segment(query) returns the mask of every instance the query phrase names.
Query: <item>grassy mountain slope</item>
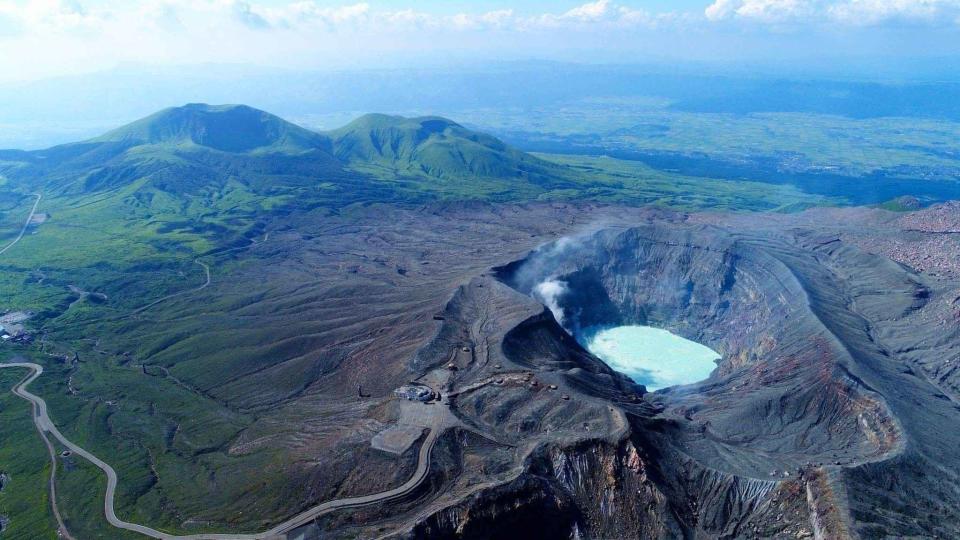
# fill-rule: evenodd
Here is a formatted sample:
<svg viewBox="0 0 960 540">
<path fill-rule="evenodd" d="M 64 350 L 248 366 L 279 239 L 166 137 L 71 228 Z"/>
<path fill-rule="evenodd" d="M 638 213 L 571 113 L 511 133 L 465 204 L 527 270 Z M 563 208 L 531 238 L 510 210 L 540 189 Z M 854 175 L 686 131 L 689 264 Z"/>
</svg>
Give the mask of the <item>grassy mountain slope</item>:
<svg viewBox="0 0 960 540">
<path fill-rule="evenodd" d="M 491 136 L 469 130 L 454 122 L 440 117 L 407 118 L 370 113 L 329 134 L 334 144 L 334 154 L 346 163 L 360 170 L 370 171 L 379 176 L 389 175 L 430 178 L 449 183 L 460 181 L 473 182 L 494 180 L 511 182 L 518 189 L 525 183 L 545 188 L 571 185 L 569 170 L 520 151 Z"/>
</svg>

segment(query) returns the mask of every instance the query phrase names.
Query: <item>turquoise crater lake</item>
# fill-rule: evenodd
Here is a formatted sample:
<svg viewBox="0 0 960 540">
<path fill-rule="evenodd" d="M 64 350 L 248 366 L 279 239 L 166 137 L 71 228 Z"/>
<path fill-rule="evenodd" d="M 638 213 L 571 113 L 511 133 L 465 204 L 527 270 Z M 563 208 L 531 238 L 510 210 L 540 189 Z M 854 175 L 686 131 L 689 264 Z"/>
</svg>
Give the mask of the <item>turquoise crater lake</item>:
<svg viewBox="0 0 960 540">
<path fill-rule="evenodd" d="M 646 326 L 630 325 L 616 327 L 588 328 L 581 337 L 581 342 L 590 352 L 601 359 L 613 369 L 628 376 L 651 391 L 673 386 L 693 383 L 706 379 L 716 367 L 716 361 L 722 356 L 708 347 L 681 337 L 666 330 Z"/>
</svg>

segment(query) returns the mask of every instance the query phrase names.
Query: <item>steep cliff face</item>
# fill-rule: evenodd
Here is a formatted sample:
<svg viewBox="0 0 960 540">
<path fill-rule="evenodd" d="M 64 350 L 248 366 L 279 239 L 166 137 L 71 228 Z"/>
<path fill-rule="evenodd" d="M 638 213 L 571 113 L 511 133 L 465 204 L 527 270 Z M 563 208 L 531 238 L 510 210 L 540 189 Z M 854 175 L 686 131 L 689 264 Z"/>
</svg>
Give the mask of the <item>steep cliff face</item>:
<svg viewBox="0 0 960 540">
<path fill-rule="evenodd" d="M 520 473 L 511 480 L 480 490 L 452 505 L 442 508 L 417 524 L 405 536 L 409 538 L 602 538 L 737 538 L 762 529 L 766 536 L 787 536 L 800 532 L 812 536 L 802 483 L 744 478 L 705 468 L 681 456 L 651 456 L 636 445 L 632 439 L 643 435 L 635 434 L 617 442 L 586 440 L 575 443 L 543 445 L 529 454 Z M 797 509 L 785 517 L 783 509 L 789 500 Z"/>
<path fill-rule="evenodd" d="M 587 443 L 549 450 L 546 470 L 580 509 L 578 532 L 587 538 L 638 538 L 735 537 L 748 519 L 769 504 L 770 494 L 777 485 L 776 481 L 746 479 L 708 469 L 681 458 L 668 477 L 663 475 L 667 471 L 630 438 L 618 444 Z M 634 438 L 641 439 L 643 435 L 635 434 Z"/>
</svg>

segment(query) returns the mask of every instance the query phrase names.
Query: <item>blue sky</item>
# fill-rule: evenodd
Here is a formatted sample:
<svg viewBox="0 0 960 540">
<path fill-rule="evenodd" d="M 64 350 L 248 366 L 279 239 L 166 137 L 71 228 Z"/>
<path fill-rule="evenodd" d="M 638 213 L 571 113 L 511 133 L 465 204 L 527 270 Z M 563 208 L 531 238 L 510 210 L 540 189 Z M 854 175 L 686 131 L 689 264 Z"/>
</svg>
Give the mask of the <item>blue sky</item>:
<svg viewBox="0 0 960 540">
<path fill-rule="evenodd" d="M 174 65 L 205 63 L 242 63 L 306 69 L 330 69 L 429 65 L 433 63 L 540 59 L 583 62 L 671 62 L 819 64 L 850 62 L 908 62 L 918 57 L 952 57 L 960 55 L 960 0 L 599 0 L 552 2 L 541 0 L 75 0 L 0 0 L 0 81 L 33 79 L 106 69 L 123 64 Z"/>
</svg>

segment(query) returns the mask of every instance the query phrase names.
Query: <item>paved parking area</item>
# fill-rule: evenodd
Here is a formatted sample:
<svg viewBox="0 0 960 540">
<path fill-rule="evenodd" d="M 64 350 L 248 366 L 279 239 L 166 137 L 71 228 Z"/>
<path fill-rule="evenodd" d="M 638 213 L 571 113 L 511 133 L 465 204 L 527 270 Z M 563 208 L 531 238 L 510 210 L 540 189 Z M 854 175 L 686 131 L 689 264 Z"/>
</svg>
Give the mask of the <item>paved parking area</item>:
<svg viewBox="0 0 960 540">
<path fill-rule="evenodd" d="M 407 451 L 410 447 L 423 433 L 424 428 L 419 426 L 407 425 L 396 425 L 383 430 L 372 438 L 371 445 L 373 448 L 394 454 L 400 455 Z"/>
</svg>

